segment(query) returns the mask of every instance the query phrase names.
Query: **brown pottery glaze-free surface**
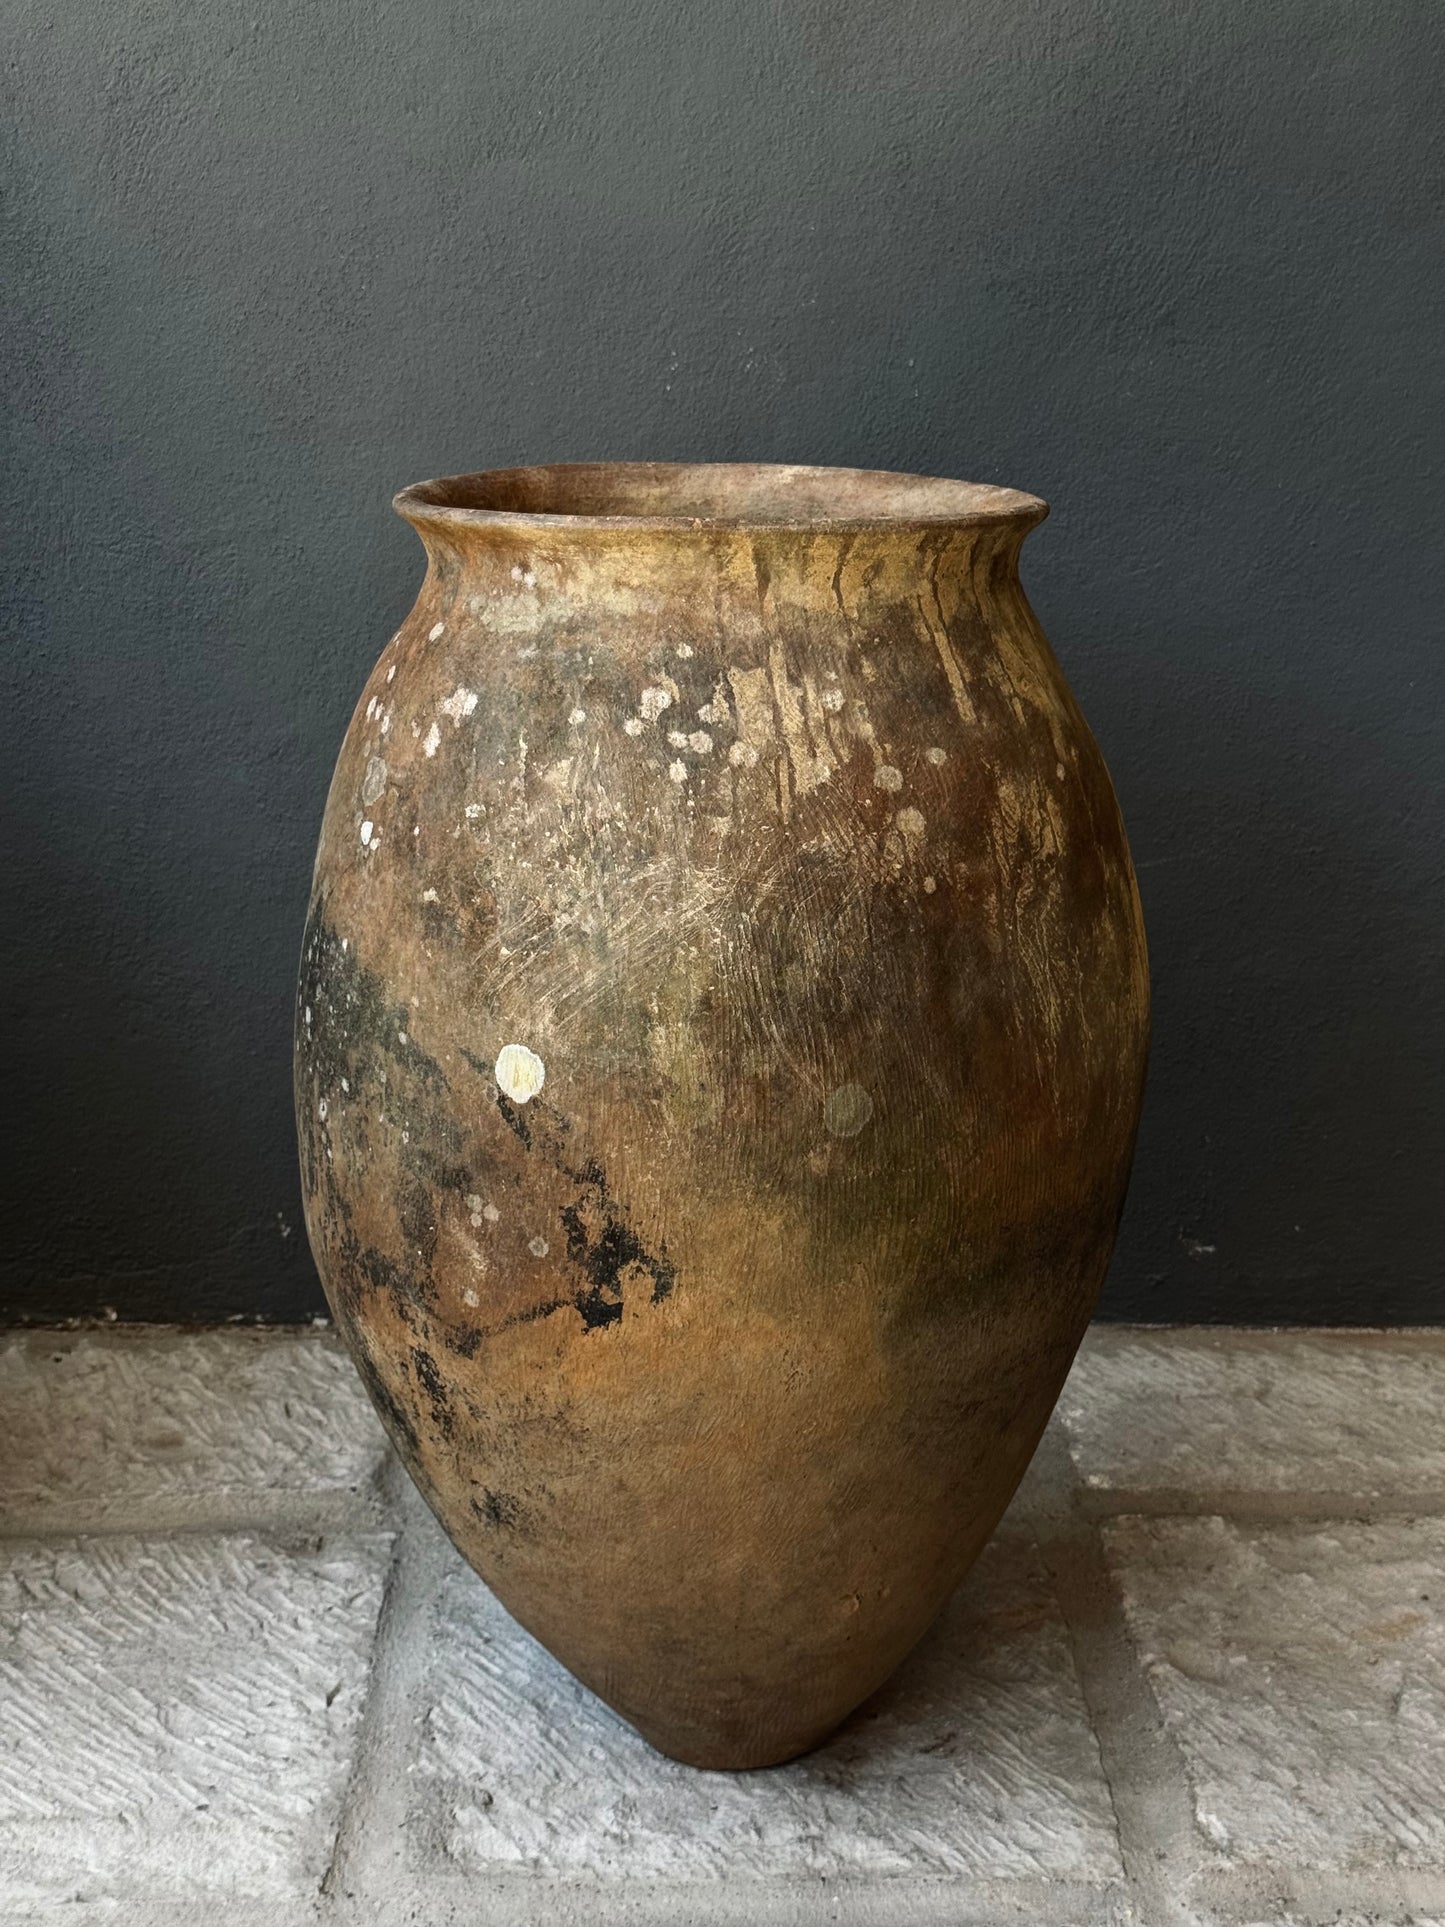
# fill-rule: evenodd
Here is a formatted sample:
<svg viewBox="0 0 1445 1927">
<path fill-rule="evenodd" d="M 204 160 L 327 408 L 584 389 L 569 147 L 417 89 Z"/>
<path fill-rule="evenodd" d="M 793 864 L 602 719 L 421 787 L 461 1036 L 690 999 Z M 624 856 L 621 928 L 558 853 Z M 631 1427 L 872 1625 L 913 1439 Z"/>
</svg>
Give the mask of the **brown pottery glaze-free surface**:
<svg viewBox="0 0 1445 1927">
<path fill-rule="evenodd" d="M 1125 1191 L 1145 1068 L 1148 978 L 1138 900 L 1122 824 L 1104 764 L 1017 581 L 1018 549 L 1045 506 L 1009 490 L 889 473 L 757 466 L 604 465 L 498 471 L 421 484 L 397 498 L 430 564 L 416 605 L 371 674 L 341 750 L 322 829 L 297 1002 L 296 1094 L 309 1234 L 336 1319 L 409 1470 L 465 1556 L 524 1626 L 661 1750 L 706 1767 L 764 1766 L 812 1747 L 883 1681 L 926 1629 L 993 1529 L 1031 1456 L 1097 1297 Z"/>
</svg>

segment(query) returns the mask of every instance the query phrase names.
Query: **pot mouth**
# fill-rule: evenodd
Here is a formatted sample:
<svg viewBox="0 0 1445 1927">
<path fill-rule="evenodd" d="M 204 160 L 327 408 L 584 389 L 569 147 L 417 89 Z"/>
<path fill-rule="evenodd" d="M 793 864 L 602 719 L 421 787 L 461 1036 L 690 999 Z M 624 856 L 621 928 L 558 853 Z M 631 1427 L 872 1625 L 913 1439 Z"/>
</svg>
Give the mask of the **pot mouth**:
<svg viewBox="0 0 1445 1927">
<path fill-rule="evenodd" d="M 494 469 L 418 482 L 394 496 L 394 509 L 415 526 L 520 526 L 536 529 L 788 529 L 800 531 L 954 526 L 1010 521 L 1029 527 L 1044 519 L 1048 506 L 1036 496 L 1003 487 L 901 472 L 781 464 L 616 462 L 561 464 Z"/>
</svg>

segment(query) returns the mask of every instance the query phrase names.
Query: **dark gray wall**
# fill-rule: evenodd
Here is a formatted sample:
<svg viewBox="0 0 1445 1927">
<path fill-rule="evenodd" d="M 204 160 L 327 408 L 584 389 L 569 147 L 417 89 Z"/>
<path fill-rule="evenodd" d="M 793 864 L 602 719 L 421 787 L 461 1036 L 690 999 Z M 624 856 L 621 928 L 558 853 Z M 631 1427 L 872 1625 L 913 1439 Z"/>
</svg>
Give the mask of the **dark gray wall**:
<svg viewBox="0 0 1445 1927">
<path fill-rule="evenodd" d="M 313 843 L 334 754 L 360 682 L 415 591 L 422 553 L 387 498 L 412 478 L 527 459 L 654 457 L 782 459 L 902 467 L 1018 484 L 1055 505 L 1026 554 L 1028 586 L 1109 759 L 1133 837 L 1154 950 L 1157 1046 L 1133 1192 L 1105 1310 L 1141 1318 L 1375 1322 L 1439 1318 L 1445 1156 L 1441 479 L 1442 14 L 1437 0 L 907 0 L 876 4 L 547 0 L 466 7 L 434 0 L 132 0 L 12 5 L 6 18 L 7 344 L 5 823 L 8 1198 L 0 1313 L 297 1318 L 321 1307 L 300 1224 L 288 1084 L 290 997 Z"/>
</svg>

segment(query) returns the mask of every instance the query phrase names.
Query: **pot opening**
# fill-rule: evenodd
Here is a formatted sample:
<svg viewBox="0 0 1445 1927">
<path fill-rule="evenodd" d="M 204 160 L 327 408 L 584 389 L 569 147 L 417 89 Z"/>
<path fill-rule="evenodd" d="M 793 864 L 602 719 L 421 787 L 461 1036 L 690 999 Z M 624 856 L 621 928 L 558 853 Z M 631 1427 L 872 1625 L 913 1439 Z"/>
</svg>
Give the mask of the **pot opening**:
<svg viewBox="0 0 1445 1927">
<path fill-rule="evenodd" d="M 414 523 L 549 521 L 607 525 L 848 527 L 889 524 L 953 524 L 1012 519 L 1032 524 L 1048 512 L 1039 498 L 1014 490 L 944 478 L 859 469 L 763 464 L 600 463 L 547 465 L 493 470 L 421 482 L 395 497 L 397 511 Z"/>
</svg>

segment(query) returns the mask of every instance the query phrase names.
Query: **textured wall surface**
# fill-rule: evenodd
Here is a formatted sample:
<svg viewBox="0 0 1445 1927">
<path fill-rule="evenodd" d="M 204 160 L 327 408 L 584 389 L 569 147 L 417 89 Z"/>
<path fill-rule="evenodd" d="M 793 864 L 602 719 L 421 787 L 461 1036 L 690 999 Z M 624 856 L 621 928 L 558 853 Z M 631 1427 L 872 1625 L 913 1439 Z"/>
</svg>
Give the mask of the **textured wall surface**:
<svg viewBox="0 0 1445 1927">
<path fill-rule="evenodd" d="M 3 25 L 6 379 L 13 386 L 4 511 L 7 1126 L 0 1315 L 305 1316 L 321 1303 L 300 1228 L 289 1084 L 291 991 L 315 834 L 333 758 L 357 690 L 420 580 L 421 550 L 386 502 L 409 479 L 508 461 L 640 457 L 808 460 L 931 470 L 1031 489 L 1055 509 L 1024 555 L 1030 593 L 1108 757 L 1133 838 L 1154 953 L 1156 1048 L 1136 1178 L 1104 1310 L 1127 1317 L 1362 1322 L 1438 1319 L 1445 1066 L 1440 474 L 1441 14 L 1428 0 L 1223 0 L 1184 9 L 1137 0 L 904 0 L 887 8 L 732 0 L 680 11 L 645 0 L 462 6 L 154 0 L 61 8 L 14 0 Z"/>
</svg>

